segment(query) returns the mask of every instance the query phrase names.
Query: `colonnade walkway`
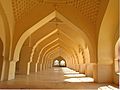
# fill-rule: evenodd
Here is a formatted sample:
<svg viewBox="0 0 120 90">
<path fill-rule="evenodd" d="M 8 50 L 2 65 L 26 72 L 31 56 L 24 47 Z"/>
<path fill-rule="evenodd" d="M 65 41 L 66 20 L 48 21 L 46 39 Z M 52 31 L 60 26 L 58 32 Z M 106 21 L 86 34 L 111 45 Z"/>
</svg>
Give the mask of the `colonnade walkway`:
<svg viewBox="0 0 120 90">
<path fill-rule="evenodd" d="M 32 73 L 29 75 L 28 76 L 24 75 L 18 75 L 17 74 L 16 79 L 8 81 L 0 82 L 0 88 L 3 89 L 3 88 L 6 89 L 80 89 L 85 90 L 89 89 L 94 90 L 92 89 L 99 90 L 117 90 L 116 86 L 113 84 L 107 84 L 103 83 L 101 84 L 95 83 L 93 78 L 89 77 L 86 77 L 85 74 L 78 74 L 80 73 L 66 67 L 53 67 L 53 68 L 43 71 L 38 72 L 36 73 Z"/>
</svg>

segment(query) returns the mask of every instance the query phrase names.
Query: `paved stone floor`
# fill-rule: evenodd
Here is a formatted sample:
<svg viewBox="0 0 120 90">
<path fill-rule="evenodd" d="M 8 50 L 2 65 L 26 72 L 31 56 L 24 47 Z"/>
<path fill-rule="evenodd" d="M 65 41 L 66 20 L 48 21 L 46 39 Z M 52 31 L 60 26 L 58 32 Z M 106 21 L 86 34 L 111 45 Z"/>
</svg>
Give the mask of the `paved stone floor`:
<svg viewBox="0 0 120 90">
<path fill-rule="evenodd" d="M 29 89 L 27 90 L 34 89 L 52 89 L 50 90 L 55 89 L 53 90 L 58 89 L 72 89 L 72 90 L 76 89 L 85 90 L 89 89 L 94 90 L 92 89 L 99 90 L 119 90 L 116 88 L 118 88 L 117 86 L 113 84 L 103 83 L 102 84 L 94 83 L 94 79 L 89 77 L 87 77 L 83 74 L 80 74 L 77 72 L 68 68 L 64 67 L 65 68 L 54 68 L 43 71 L 37 72 L 39 73 L 32 73 L 29 75 L 28 76 L 24 75 L 18 75 L 17 74 L 16 79 L 8 81 L 0 82 L 0 88 L 3 89 Z"/>
</svg>

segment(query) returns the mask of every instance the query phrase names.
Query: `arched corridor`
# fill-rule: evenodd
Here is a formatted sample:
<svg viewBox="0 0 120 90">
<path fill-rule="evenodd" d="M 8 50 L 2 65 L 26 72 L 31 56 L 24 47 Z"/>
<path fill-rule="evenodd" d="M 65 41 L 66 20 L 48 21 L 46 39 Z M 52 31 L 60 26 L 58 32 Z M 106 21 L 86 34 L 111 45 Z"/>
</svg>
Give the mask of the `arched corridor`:
<svg viewBox="0 0 120 90">
<path fill-rule="evenodd" d="M 119 58 L 119 0 L 59 0 L 61 1 L 55 0 L 12 0 L 8 1 L 2 0 L 0 2 L 0 88 L 14 88 L 21 89 L 19 88 L 32 89 L 36 88 L 41 89 L 96 89 L 101 90 L 114 88 L 115 89 L 119 87 L 119 63 L 120 65 Z"/>
</svg>

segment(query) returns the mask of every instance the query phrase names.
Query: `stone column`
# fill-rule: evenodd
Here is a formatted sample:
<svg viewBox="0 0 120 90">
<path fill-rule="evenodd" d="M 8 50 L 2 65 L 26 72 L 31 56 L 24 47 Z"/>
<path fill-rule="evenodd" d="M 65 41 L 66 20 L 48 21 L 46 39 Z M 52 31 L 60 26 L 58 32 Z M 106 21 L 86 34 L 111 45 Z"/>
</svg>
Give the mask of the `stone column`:
<svg viewBox="0 0 120 90">
<path fill-rule="evenodd" d="M 30 72 L 29 71 L 28 68 L 29 70 L 28 66 L 29 68 L 28 63 L 30 61 L 30 57 L 32 50 L 32 48 L 28 46 L 23 46 L 21 51 L 19 63 L 19 74 L 23 74 L 28 75 L 26 74 Z"/>
</svg>

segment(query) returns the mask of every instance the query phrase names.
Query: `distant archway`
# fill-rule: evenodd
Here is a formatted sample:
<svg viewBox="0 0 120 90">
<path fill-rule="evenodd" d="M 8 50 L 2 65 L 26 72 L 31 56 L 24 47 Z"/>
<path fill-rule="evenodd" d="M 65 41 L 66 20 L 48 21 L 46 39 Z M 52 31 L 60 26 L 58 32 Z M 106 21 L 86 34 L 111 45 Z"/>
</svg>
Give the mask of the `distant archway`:
<svg viewBox="0 0 120 90">
<path fill-rule="evenodd" d="M 64 58 L 60 57 L 57 57 L 57 58 L 53 60 L 53 67 L 66 67 L 66 60 L 65 62 Z"/>
<path fill-rule="evenodd" d="M 60 62 L 60 66 L 65 67 L 66 65 L 66 64 L 65 60 L 61 60 Z"/>
<path fill-rule="evenodd" d="M 54 66 L 59 66 L 59 60 L 55 60 L 54 62 Z"/>
</svg>

